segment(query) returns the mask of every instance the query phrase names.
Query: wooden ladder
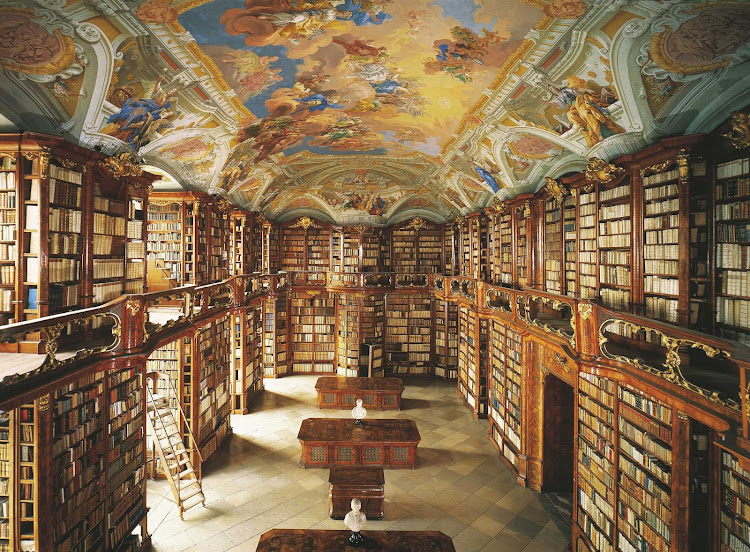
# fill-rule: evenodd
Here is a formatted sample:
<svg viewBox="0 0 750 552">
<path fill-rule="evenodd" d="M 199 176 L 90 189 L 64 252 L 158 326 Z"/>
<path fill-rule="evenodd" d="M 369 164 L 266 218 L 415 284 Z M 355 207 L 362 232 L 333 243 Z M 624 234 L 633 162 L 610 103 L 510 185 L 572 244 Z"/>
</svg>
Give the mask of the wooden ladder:
<svg viewBox="0 0 750 552">
<path fill-rule="evenodd" d="M 181 520 L 185 511 L 199 504 L 205 505 L 205 497 L 202 490 L 201 477 L 194 471 L 189 452 L 185 446 L 179 427 L 174 417 L 167 398 L 153 393 L 150 385 L 146 385 L 148 392 L 147 408 L 148 414 L 147 434 L 151 439 L 159 460 L 159 471 L 165 475 L 174 496 L 174 501 L 178 506 Z"/>
</svg>

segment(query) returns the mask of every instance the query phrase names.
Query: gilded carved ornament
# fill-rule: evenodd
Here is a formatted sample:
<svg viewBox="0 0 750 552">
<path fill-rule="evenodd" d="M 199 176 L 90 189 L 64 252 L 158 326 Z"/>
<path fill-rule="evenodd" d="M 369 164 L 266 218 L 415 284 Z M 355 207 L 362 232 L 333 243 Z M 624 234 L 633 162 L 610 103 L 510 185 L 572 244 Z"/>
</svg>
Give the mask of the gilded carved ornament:
<svg viewBox="0 0 750 552">
<path fill-rule="evenodd" d="M 555 198 L 559 205 L 560 203 L 561 205 L 563 197 L 567 194 L 567 189 L 558 181 L 549 177 L 545 177 L 545 189 L 551 196 Z"/>
<path fill-rule="evenodd" d="M 660 163 L 646 167 L 641 168 L 640 173 L 641 178 L 643 178 L 650 175 L 662 173 L 668 169 L 677 162 L 676 158 L 670 158 Z"/>
<path fill-rule="evenodd" d="M 360 235 L 367 231 L 367 226 L 363 224 L 359 224 L 351 228 L 356 233 Z"/>
<path fill-rule="evenodd" d="M 410 221 L 410 223 L 405 227 L 418 231 L 424 227 L 426 228 L 430 226 L 425 220 L 420 217 L 416 217 Z"/>
<path fill-rule="evenodd" d="M 582 320 L 587 320 L 591 317 L 593 312 L 593 306 L 589 303 L 579 303 L 577 308 Z"/>
<path fill-rule="evenodd" d="M 541 322 L 536 319 L 532 319 L 529 314 L 528 304 L 524 303 L 523 307 L 518 311 L 523 310 L 523 315 L 522 319 L 529 325 L 537 327 L 548 333 L 559 336 L 567 340 L 575 350 L 577 344 L 576 335 L 576 327 L 575 316 L 571 316 L 569 323 L 573 333 L 568 333 L 562 330 Z M 527 294 L 527 301 L 538 301 L 543 305 L 559 312 L 565 307 L 570 305 L 560 300 L 531 294 Z M 520 296 L 518 300 L 522 300 Z"/>
<path fill-rule="evenodd" d="M 601 354 L 607 358 L 625 363 L 647 372 L 695 393 L 719 405 L 738 410 L 740 409 L 740 404 L 737 400 L 725 396 L 721 393 L 700 387 L 687 380 L 681 370 L 681 362 L 679 354 L 680 347 L 685 346 L 703 351 L 708 358 L 715 358 L 719 356 L 730 358 L 731 354 L 727 351 L 694 340 L 674 338 L 658 330 L 620 319 L 611 319 L 603 322 L 599 328 L 598 339 Z M 667 370 L 661 370 L 646 364 L 641 358 L 613 354 L 608 351 L 606 346 L 608 339 L 605 334 L 605 326 L 610 324 L 619 324 L 633 334 L 643 332 L 659 337 L 661 345 L 667 349 L 664 366 Z"/>
<path fill-rule="evenodd" d="M 503 201 L 499 200 L 498 198 L 494 198 L 489 208 L 497 213 L 504 213 L 507 209 L 507 204 Z"/>
<path fill-rule="evenodd" d="M 48 177 L 49 173 L 50 149 L 43 147 L 39 151 L 29 152 L 24 152 L 23 155 L 26 159 L 32 161 L 38 158 L 39 166 L 39 174 L 40 178 L 45 179 Z"/>
<path fill-rule="evenodd" d="M 589 180 L 605 184 L 609 183 L 613 181 L 624 173 L 625 169 L 609 163 L 599 158 L 590 159 L 585 171 L 586 180 Z"/>
<path fill-rule="evenodd" d="M 722 134 L 722 136 L 730 141 L 734 148 L 740 150 L 750 148 L 750 118 L 748 114 L 737 111 L 731 115 L 729 123 L 731 126 L 730 130 L 726 133 Z"/>
<path fill-rule="evenodd" d="M 38 402 L 39 411 L 41 412 L 45 412 L 49 409 L 50 399 L 50 395 L 48 394 L 39 398 L 39 404 Z"/>
<path fill-rule="evenodd" d="M 139 164 L 137 159 L 132 153 L 124 152 L 117 155 L 110 157 L 98 164 L 103 168 L 106 169 L 116 178 L 139 176 L 143 175 L 143 170 Z"/>
<path fill-rule="evenodd" d="M 302 217 L 295 222 L 295 223 L 290 226 L 295 227 L 302 227 L 306 231 L 311 227 L 318 228 L 319 226 L 309 217 Z"/>
<path fill-rule="evenodd" d="M 128 298 L 126 302 L 125 307 L 129 312 L 130 316 L 134 316 L 139 312 L 141 307 L 140 302 L 136 299 L 132 298 Z"/>
</svg>

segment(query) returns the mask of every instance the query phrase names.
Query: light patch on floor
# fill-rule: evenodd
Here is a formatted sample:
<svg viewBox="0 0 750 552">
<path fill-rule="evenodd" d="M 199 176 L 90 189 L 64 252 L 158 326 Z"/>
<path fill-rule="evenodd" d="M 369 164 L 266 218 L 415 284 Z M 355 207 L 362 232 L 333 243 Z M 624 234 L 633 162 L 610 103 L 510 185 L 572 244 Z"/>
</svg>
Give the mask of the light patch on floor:
<svg viewBox="0 0 750 552">
<path fill-rule="evenodd" d="M 368 412 L 368 418 L 402 417 L 415 420 L 422 438 L 418 451 L 418 467 L 414 470 L 385 470 L 385 519 L 368 523 L 365 530 L 438 530 L 452 536 L 457 552 L 564 552 L 570 540 L 569 528 L 545 496 L 517 485 L 514 477 L 487 438 L 487 421 L 474 420 L 455 392 L 455 383 L 427 380 L 407 380 L 402 411 Z M 343 522 L 328 518 L 328 470 L 304 469 L 299 464 L 300 446 L 296 437 L 302 420 L 309 417 L 350 417 L 347 410 L 318 410 L 315 406 L 315 376 L 295 376 L 277 380 L 266 380 L 266 391 L 248 416 L 232 416 L 233 435 L 224 450 L 206 468 L 203 481 L 207 507 L 194 507 L 180 521 L 175 504 L 163 498 L 171 493 L 165 481 L 148 481 L 148 527 L 153 536 L 153 550 L 158 552 L 201 551 L 255 552 L 261 533 L 273 528 L 345 529 Z"/>
</svg>

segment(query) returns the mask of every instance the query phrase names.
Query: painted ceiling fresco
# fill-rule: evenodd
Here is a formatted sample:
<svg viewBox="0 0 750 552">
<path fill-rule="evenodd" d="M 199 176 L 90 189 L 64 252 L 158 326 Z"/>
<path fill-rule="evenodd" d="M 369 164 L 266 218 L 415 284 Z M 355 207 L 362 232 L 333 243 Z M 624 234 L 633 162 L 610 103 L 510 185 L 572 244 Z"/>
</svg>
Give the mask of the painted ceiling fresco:
<svg viewBox="0 0 750 552">
<path fill-rule="evenodd" d="M 234 204 L 281 220 L 305 214 L 342 224 L 387 224 L 418 215 L 442 222 L 541 186 L 545 178 L 580 170 L 592 156 L 611 159 L 671 134 L 709 131 L 732 112 L 750 103 L 750 2 L 725 0 L 105 0 L 11 0 L 0 5 L 0 113 L 18 127 L 66 135 L 70 140 L 111 153 L 131 151 L 187 188 L 228 196 Z"/>
</svg>

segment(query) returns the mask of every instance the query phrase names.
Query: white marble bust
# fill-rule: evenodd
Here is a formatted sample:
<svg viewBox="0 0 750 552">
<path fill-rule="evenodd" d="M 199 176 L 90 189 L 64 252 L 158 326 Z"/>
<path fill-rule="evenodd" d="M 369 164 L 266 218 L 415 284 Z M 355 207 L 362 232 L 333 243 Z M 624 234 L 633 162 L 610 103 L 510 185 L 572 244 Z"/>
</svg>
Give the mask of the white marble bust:
<svg viewBox="0 0 750 552">
<path fill-rule="evenodd" d="M 363 399 L 356 399 L 356 406 L 352 409 L 351 414 L 355 419 L 357 425 L 361 425 L 361 420 L 366 416 L 367 412 L 366 408 L 363 405 Z"/>
<path fill-rule="evenodd" d="M 365 539 L 360 535 L 360 531 L 364 528 L 366 521 L 366 515 L 361 510 L 361 502 L 359 498 L 352 498 L 351 505 L 352 510 L 345 515 L 344 522 L 345 524 L 352 532 L 348 539 L 351 544 L 361 544 Z"/>
</svg>

